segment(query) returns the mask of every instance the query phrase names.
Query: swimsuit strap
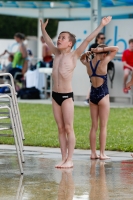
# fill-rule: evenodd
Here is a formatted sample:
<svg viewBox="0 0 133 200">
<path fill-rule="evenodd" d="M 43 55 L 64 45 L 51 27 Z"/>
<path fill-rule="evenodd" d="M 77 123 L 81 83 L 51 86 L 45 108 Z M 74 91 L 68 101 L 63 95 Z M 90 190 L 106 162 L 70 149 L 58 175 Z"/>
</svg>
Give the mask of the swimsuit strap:
<svg viewBox="0 0 133 200">
<path fill-rule="evenodd" d="M 105 75 L 97 75 L 96 72 L 97 68 L 99 64 L 100 60 L 98 60 L 94 68 L 93 67 L 92 62 L 90 60 L 90 65 L 92 72 L 92 76 L 91 74 L 90 78 L 94 76 L 97 77 L 103 78 L 105 81 L 107 78 L 107 74 Z"/>
<path fill-rule="evenodd" d="M 95 70 L 92 65 L 92 61 L 90 61 L 90 66 L 93 73 L 91 74 L 93 74 Z"/>
<path fill-rule="evenodd" d="M 99 59 L 96 64 L 94 70 L 95 68 L 95 73 L 96 75 L 96 71 L 100 61 Z"/>
<path fill-rule="evenodd" d="M 98 60 L 94 68 L 93 69 L 92 61 L 90 61 L 90 66 L 92 71 L 92 75 L 89 77 L 96 76 L 97 76 L 96 73 L 97 68 L 100 61 L 101 60 Z"/>
<path fill-rule="evenodd" d="M 92 75 L 96 75 L 96 71 L 99 63 L 101 61 L 99 60 L 98 60 L 94 68 L 93 69 L 92 61 L 90 61 L 90 66 L 93 73 L 92 74 Z"/>
</svg>

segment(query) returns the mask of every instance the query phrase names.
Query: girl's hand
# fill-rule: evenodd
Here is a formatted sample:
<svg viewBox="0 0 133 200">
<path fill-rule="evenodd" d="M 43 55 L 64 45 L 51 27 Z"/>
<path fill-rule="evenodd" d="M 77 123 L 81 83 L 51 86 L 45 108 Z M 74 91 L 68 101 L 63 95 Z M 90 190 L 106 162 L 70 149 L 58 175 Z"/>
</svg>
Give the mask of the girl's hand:
<svg viewBox="0 0 133 200">
<path fill-rule="evenodd" d="M 88 57 L 93 53 L 91 51 L 87 51 L 86 54 L 87 58 Z"/>
</svg>

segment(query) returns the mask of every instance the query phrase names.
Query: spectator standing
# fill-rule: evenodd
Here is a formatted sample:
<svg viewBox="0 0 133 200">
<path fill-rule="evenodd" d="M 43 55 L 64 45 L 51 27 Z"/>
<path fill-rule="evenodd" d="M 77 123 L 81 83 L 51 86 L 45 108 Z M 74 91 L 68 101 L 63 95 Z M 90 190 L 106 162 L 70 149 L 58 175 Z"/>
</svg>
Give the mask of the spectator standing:
<svg viewBox="0 0 133 200">
<path fill-rule="evenodd" d="M 128 78 L 130 74 L 131 72 L 132 74 L 133 68 L 133 39 L 130 39 L 129 42 L 129 48 L 124 51 L 122 56 L 122 60 L 124 67 L 123 66 L 124 71 L 124 75 L 123 86 L 123 91 L 124 93 L 128 93 L 128 91 L 126 87 L 126 85 Z"/>
</svg>

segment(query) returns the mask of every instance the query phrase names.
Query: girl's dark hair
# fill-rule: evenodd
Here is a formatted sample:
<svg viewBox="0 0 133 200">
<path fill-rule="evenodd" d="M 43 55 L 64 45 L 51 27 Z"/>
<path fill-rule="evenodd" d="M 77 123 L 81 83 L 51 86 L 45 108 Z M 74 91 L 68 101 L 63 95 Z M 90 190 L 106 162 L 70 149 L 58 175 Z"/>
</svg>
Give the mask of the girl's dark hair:
<svg viewBox="0 0 133 200">
<path fill-rule="evenodd" d="M 99 33 L 98 34 L 95 39 L 95 43 L 97 43 L 98 37 L 99 39 L 101 35 L 103 35 L 105 34 L 101 32 Z"/>
<path fill-rule="evenodd" d="M 109 47 L 108 46 L 104 44 L 101 44 L 96 47 L 98 47 L 103 48 L 104 51 L 104 46 L 105 47 Z M 105 53 L 109 54 L 109 51 L 105 51 L 98 53 L 99 54 Z"/>
<path fill-rule="evenodd" d="M 25 35 L 23 33 L 17 32 L 19 33 L 15 33 L 14 37 L 16 37 L 23 40 L 25 39 Z"/>
</svg>

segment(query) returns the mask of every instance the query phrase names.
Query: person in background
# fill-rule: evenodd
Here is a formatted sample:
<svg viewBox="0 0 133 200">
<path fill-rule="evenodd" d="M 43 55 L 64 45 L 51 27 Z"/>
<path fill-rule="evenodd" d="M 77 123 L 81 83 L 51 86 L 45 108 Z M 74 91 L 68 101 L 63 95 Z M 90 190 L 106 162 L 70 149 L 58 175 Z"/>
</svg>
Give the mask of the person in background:
<svg viewBox="0 0 133 200">
<path fill-rule="evenodd" d="M 8 55 L 12 55 L 14 56 L 12 64 L 12 68 L 13 69 L 9 70 L 9 74 L 10 72 L 14 78 L 15 74 L 19 72 L 22 73 L 23 76 L 27 70 L 28 63 L 27 58 L 27 50 L 23 42 L 25 39 L 25 38 L 24 34 L 20 33 L 16 33 L 14 36 L 14 38 L 18 44 L 19 44 L 18 49 L 15 53 L 12 53 L 6 50 L 6 53 L 10 54 Z"/>
<path fill-rule="evenodd" d="M 9 54 L 8 59 L 8 64 L 6 65 L 4 65 L 3 69 L 2 67 L 2 72 L 9 72 L 12 68 L 12 64 L 14 56 L 11 54 Z M 6 49 L 0 56 L 1 57 L 5 55 L 6 53 Z"/>
<path fill-rule="evenodd" d="M 42 56 L 43 64 L 42 62 L 43 67 L 52 67 L 53 63 L 53 60 L 52 53 L 49 48 L 44 39 L 42 35 L 40 39 L 42 43 Z"/>
<path fill-rule="evenodd" d="M 131 88 L 132 85 L 133 87 L 133 72 L 132 75 L 131 80 L 127 83 L 125 87 L 126 91 L 130 90 Z M 133 153 L 131 153 L 132 158 L 133 157 Z"/>
<path fill-rule="evenodd" d="M 12 64 L 14 57 L 13 55 L 9 55 L 8 58 L 8 65 L 5 66 L 4 70 L 5 72 L 9 72 L 12 68 Z"/>
<path fill-rule="evenodd" d="M 88 51 L 91 51 L 91 48 L 95 48 L 100 44 L 104 44 L 105 42 L 105 38 L 106 40 L 104 33 L 100 32 L 100 34 L 99 32 L 95 39 L 95 42 L 89 47 Z M 87 105 L 89 105 L 90 91 L 90 89 L 87 95 L 85 101 L 84 99 L 84 104 Z M 93 54 L 92 57 L 91 55 L 92 59 L 94 58 Z"/>
<path fill-rule="evenodd" d="M 105 42 L 106 37 L 105 37 L 104 33 L 100 32 L 100 34 L 99 32 L 95 39 L 95 43 L 94 43 L 89 47 L 89 51 L 91 51 L 91 48 L 95 48 L 100 44 L 104 44 Z M 92 57 L 93 57 L 93 56 L 92 55 Z"/>
<path fill-rule="evenodd" d="M 124 71 L 124 75 L 123 86 L 123 91 L 124 93 L 128 93 L 128 89 L 126 88 L 126 84 L 129 76 L 130 74 L 131 72 L 132 74 L 133 68 L 133 39 L 130 39 L 129 42 L 129 48 L 124 51 L 122 56 L 122 60 L 124 67 L 123 66 Z"/>
<path fill-rule="evenodd" d="M 31 50 L 29 49 L 27 49 L 28 58 L 27 56 L 28 64 L 28 69 L 33 69 L 31 68 L 35 65 L 31 62 L 33 62 L 33 54 Z"/>
</svg>

